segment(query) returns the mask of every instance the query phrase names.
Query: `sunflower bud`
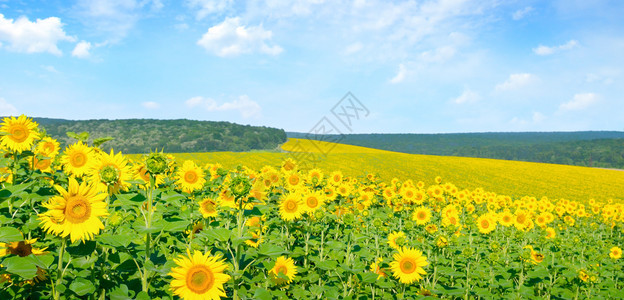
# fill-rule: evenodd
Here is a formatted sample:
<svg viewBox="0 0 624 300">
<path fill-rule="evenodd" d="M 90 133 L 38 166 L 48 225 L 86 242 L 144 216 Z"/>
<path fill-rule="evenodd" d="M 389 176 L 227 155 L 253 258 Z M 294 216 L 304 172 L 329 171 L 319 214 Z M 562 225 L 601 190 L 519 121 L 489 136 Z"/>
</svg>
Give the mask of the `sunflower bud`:
<svg viewBox="0 0 624 300">
<path fill-rule="evenodd" d="M 100 178 L 103 183 L 110 184 L 114 184 L 118 182 L 120 178 L 120 171 L 116 168 L 113 166 L 109 165 L 104 167 L 99 171 Z"/>
<path fill-rule="evenodd" d="M 148 173 L 154 175 L 166 173 L 168 166 L 168 161 L 166 156 L 163 153 L 155 152 L 149 154 L 145 161 L 146 168 Z"/>
</svg>

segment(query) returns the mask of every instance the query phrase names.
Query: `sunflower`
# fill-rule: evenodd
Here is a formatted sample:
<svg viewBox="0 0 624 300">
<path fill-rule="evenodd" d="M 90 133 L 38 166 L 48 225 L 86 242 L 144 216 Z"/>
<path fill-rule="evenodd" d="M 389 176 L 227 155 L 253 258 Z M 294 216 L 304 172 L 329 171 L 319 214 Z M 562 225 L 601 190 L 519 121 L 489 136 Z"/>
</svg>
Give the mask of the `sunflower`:
<svg viewBox="0 0 624 300">
<path fill-rule="evenodd" d="M 496 219 L 489 214 L 485 214 L 476 219 L 476 223 L 477 221 L 477 229 L 478 227 L 480 233 L 484 234 L 488 234 L 496 229 Z"/>
<path fill-rule="evenodd" d="M 290 158 L 284 160 L 282 164 L 282 169 L 286 171 L 290 171 L 296 169 L 296 162 L 294 161 Z"/>
<path fill-rule="evenodd" d="M 194 223 L 192 227 L 185 232 L 186 234 L 190 236 L 194 236 L 198 234 L 205 229 L 205 227 L 204 222 L 200 221 Z"/>
<path fill-rule="evenodd" d="M 95 153 L 91 148 L 79 141 L 78 143 L 73 144 L 69 146 L 64 150 L 64 154 L 61 158 L 61 162 L 63 165 L 64 170 L 68 173 L 78 177 L 85 175 L 91 164 L 94 163 L 95 157 Z"/>
<path fill-rule="evenodd" d="M 193 161 L 186 160 L 183 165 L 181 169 L 176 173 L 177 177 L 176 184 L 181 187 L 182 191 L 189 193 L 191 193 L 196 190 L 202 189 L 204 184 L 206 181 L 204 172 L 201 167 L 197 166 Z"/>
<path fill-rule="evenodd" d="M 325 201 L 325 200 L 322 194 L 318 192 L 311 192 L 303 196 L 304 208 L 306 212 L 311 213 L 315 212 L 318 209 L 324 205 Z"/>
<path fill-rule="evenodd" d="M 292 258 L 287 258 L 283 256 L 278 257 L 274 266 L 269 272 L 274 282 L 278 284 L 291 283 L 297 273 L 296 267 Z M 284 275 L 289 279 L 287 280 L 279 277 L 279 273 Z"/>
<path fill-rule="evenodd" d="M 544 230 L 547 232 L 546 239 L 552 239 L 556 236 L 556 232 L 554 228 L 550 227 L 548 227 Z"/>
<path fill-rule="evenodd" d="M 287 185 L 290 190 L 295 189 L 300 186 L 300 184 L 302 181 L 300 175 L 297 173 L 299 172 L 292 172 L 286 176 L 287 181 Z"/>
<path fill-rule="evenodd" d="M 115 155 L 113 149 L 111 149 L 110 154 L 105 153 L 101 153 L 88 171 L 90 181 L 95 182 L 96 186 L 102 191 L 110 191 L 111 193 L 115 193 L 121 190 L 127 191 L 130 184 L 128 183 L 133 177 L 131 168 L 128 164 L 127 160 L 120 151 Z"/>
<path fill-rule="evenodd" d="M 13 173 L 11 169 L 7 167 L 0 167 L 0 183 L 5 182 L 9 183 L 9 184 L 13 183 Z"/>
<path fill-rule="evenodd" d="M 317 169 L 313 169 L 308 172 L 307 180 L 312 183 L 316 185 L 317 184 L 319 184 L 323 177 L 323 174 L 321 170 Z"/>
<path fill-rule="evenodd" d="M 37 153 L 49 158 L 53 158 L 57 156 L 59 153 L 59 149 L 60 145 L 58 141 L 50 137 L 45 137 L 37 144 L 36 153 Z"/>
<path fill-rule="evenodd" d="M 204 218 L 212 217 L 216 217 L 218 214 L 217 207 L 215 201 L 209 198 L 206 198 L 200 202 L 199 205 L 199 210 Z"/>
<path fill-rule="evenodd" d="M 232 278 L 223 272 L 227 267 L 224 260 L 219 256 L 211 256 L 208 254 L 204 254 L 196 250 L 193 255 L 187 249 L 187 256 L 180 256 L 174 260 L 177 266 L 172 268 L 169 274 L 173 279 L 170 284 L 174 294 L 179 296 L 183 299 L 219 299 L 226 296 L 223 285 Z"/>
<path fill-rule="evenodd" d="M 375 260 L 377 261 L 372 262 L 369 267 L 370 271 L 378 275 L 377 279 L 379 279 L 383 277 L 387 277 L 386 271 L 385 269 L 380 267 L 380 265 L 383 261 L 383 258 L 379 258 Z"/>
<path fill-rule="evenodd" d="M 398 250 L 405 242 L 405 233 L 402 231 L 395 232 L 391 232 L 388 236 L 388 240 L 387 243 L 389 244 L 391 248 L 396 249 Z"/>
<path fill-rule="evenodd" d="M 329 182 L 334 185 L 339 185 L 343 180 L 343 176 L 342 172 L 338 171 L 335 171 L 331 173 L 329 179 L 330 179 Z"/>
<path fill-rule="evenodd" d="M 426 274 L 425 270 L 422 268 L 428 265 L 427 259 L 421 251 L 413 248 L 404 247 L 398 250 L 400 252 L 393 254 L 394 260 L 390 264 L 391 269 L 394 277 L 398 279 L 402 283 L 409 284 L 415 281 L 419 281 L 422 279 L 422 275 Z"/>
<path fill-rule="evenodd" d="M 108 215 L 107 206 L 103 200 L 108 196 L 104 193 L 98 193 L 95 187 L 84 182 L 79 184 L 74 178 L 70 177 L 68 191 L 57 185 L 53 186 L 61 195 L 52 197 L 47 203 L 43 204 L 49 211 L 39 214 L 39 219 L 44 230 L 50 233 L 64 237 L 69 235 L 72 242 L 79 240 L 92 240 L 94 235 L 99 233 L 104 227 L 99 217 L 105 217 Z"/>
<path fill-rule="evenodd" d="M 622 249 L 619 247 L 615 246 L 610 249 L 610 251 L 609 256 L 613 259 L 620 259 L 622 256 Z"/>
<path fill-rule="evenodd" d="M 430 222 L 432 213 L 430 209 L 426 207 L 422 206 L 420 206 L 415 209 L 412 215 L 412 219 L 414 222 L 415 220 L 417 225 L 424 225 Z"/>
<path fill-rule="evenodd" d="M 584 282 L 586 282 L 589 278 L 590 277 L 587 272 L 583 269 L 579 270 L 579 276 L 578 274 L 579 279 L 583 281 Z"/>
<path fill-rule="evenodd" d="M 508 227 L 514 225 L 514 215 L 510 212 L 507 210 L 506 210 L 503 212 L 498 214 L 498 219 L 501 225 L 505 227 Z"/>
<path fill-rule="evenodd" d="M 247 240 L 245 240 L 245 244 L 246 244 L 254 248 L 258 248 L 259 245 L 264 241 L 261 237 L 259 233 L 260 232 L 252 232 L 252 238 Z"/>
<path fill-rule="evenodd" d="M 8 255 L 16 255 L 21 257 L 25 257 L 31 254 L 36 255 L 41 255 L 47 253 L 45 250 L 48 248 L 38 249 L 31 246 L 38 240 L 36 239 L 31 239 L 27 240 L 17 241 L 6 243 L 0 243 L 0 257 Z"/>
<path fill-rule="evenodd" d="M 438 229 L 437 225 L 433 224 L 430 224 L 426 226 L 425 229 L 428 233 L 432 234 L 438 231 Z"/>
<path fill-rule="evenodd" d="M 31 150 L 35 140 L 39 138 L 39 134 L 36 130 L 38 124 L 25 116 L 21 114 L 18 118 L 10 117 L 3 118 L 3 122 L 0 127 L 0 133 L 4 133 L 4 135 L 0 135 L 0 145 L 11 151 L 20 152 Z"/>
<path fill-rule="evenodd" d="M 146 167 L 145 163 L 136 163 L 132 168 L 134 176 L 134 180 L 140 180 L 144 182 L 144 185 L 147 185 L 150 181 L 150 176 Z M 165 175 L 161 174 L 156 174 L 155 177 L 155 185 L 159 185 L 164 183 Z"/>
<path fill-rule="evenodd" d="M 289 194 L 282 200 L 280 204 L 279 211 L 280 215 L 283 220 L 290 221 L 300 218 L 304 211 L 304 205 L 295 194 Z"/>
<path fill-rule="evenodd" d="M 34 157 L 32 161 L 30 161 L 31 167 L 34 170 L 38 170 L 42 172 L 51 173 L 52 171 L 51 164 L 52 166 L 52 159 L 48 158 L 42 158 Z"/>
</svg>

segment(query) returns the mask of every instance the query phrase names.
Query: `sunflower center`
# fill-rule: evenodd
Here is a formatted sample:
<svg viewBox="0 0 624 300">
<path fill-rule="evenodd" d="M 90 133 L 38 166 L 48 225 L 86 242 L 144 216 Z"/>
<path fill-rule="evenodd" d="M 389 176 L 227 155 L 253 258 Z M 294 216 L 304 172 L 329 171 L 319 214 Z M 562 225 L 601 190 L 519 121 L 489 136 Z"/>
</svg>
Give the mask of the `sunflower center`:
<svg viewBox="0 0 624 300">
<path fill-rule="evenodd" d="M 77 168 L 79 168 L 85 165 L 87 161 L 87 158 L 85 154 L 81 152 L 77 152 L 79 153 L 73 153 L 70 157 L 70 161 L 71 165 Z"/>
<path fill-rule="evenodd" d="M 316 208 L 318 204 L 318 199 L 315 197 L 308 197 L 307 199 L 307 203 L 308 207 L 312 208 Z"/>
<path fill-rule="evenodd" d="M 47 159 L 39 160 L 37 158 L 36 163 L 36 168 L 40 170 L 44 170 L 48 168 L 51 164 L 51 160 L 49 159 Z"/>
<path fill-rule="evenodd" d="M 409 274 L 413 273 L 416 269 L 416 265 L 414 261 L 411 259 L 405 259 L 401 261 L 400 266 L 402 273 Z"/>
<path fill-rule="evenodd" d="M 54 144 L 49 142 L 46 142 L 43 146 L 43 151 L 48 154 L 54 152 L 55 148 Z"/>
<path fill-rule="evenodd" d="M 489 228 L 490 223 L 489 222 L 488 220 L 482 220 L 481 223 L 482 228 Z"/>
<path fill-rule="evenodd" d="M 417 216 L 418 220 L 425 220 L 427 215 L 426 212 L 422 211 L 418 213 Z"/>
<path fill-rule="evenodd" d="M 185 182 L 190 183 L 188 184 L 193 184 L 198 181 L 198 177 L 196 172 L 192 171 L 188 171 L 184 174 L 184 178 Z"/>
<path fill-rule="evenodd" d="M 68 221 L 75 224 L 82 223 L 89 219 L 91 212 L 91 208 L 90 203 L 83 198 L 78 196 L 73 196 L 72 198 L 68 199 L 65 211 L 65 216 Z"/>
<path fill-rule="evenodd" d="M 29 133 L 28 129 L 23 126 L 19 125 L 13 125 L 16 127 L 11 128 L 10 132 L 11 134 L 10 136 L 12 140 L 18 143 L 22 143 L 23 142 L 28 138 L 29 134 Z"/>
<path fill-rule="evenodd" d="M 525 223 L 526 217 L 525 215 L 521 214 L 522 215 L 518 215 L 516 219 L 518 223 L 523 224 Z"/>
<path fill-rule="evenodd" d="M 197 294 L 204 294 L 214 286 L 215 280 L 213 272 L 207 267 L 203 265 L 197 265 L 190 268 L 187 274 L 186 278 L 186 282 L 188 289 Z"/>
<path fill-rule="evenodd" d="M 288 200 L 285 204 L 285 211 L 288 213 L 293 213 L 297 211 L 297 208 L 298 206 L 296 202 L 292 200 Z"/>
<path fill-rule="evenodd" d="M 296 176 L 291 176 L 289 179 L 289 183 L 292 185 L 297 185 L 299 181 L 299 178 Z"/>
<path fill-rule="evenodd" d="M 111 165 L 107 165 L 101 169 L 100 170 L 99 174 L 102 182 L 110 184 L 113 184 L 118 182 L 120 177 L 120 170 L 116 168 L 117 167 Z"/>
<path fill-rule="evenodd" d="M 31 254 L 32 252 L 32 246 L 29 244 L 24 242 L 24 241 L 20 241 L 13 247 L 9 246 L 9 253 L 20 256 L 21 257 L 25 257 Z"/>
<path fill-rule="evenodd" d="M 276 270 L 276 274 L 283 273 L 281 274 L 287 275 L 288 271 L 288 268 L 284 265 L 280 265 Z"/>
</svg>

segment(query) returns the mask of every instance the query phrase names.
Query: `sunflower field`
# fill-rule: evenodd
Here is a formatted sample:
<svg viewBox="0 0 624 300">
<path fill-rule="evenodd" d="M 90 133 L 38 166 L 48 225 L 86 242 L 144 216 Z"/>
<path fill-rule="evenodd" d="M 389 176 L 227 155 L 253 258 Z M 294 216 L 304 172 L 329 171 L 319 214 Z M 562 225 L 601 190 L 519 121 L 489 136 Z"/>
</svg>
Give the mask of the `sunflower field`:
<svg viewBox="0 0 624 300">
<path fill-rule="evenodd" d="M 284 299 L 288 298 L 317 299 L 509 298 L 600 299 L 624 298 L 624 278 L 622 252 L 624 241 L 624 206 L 618 192 L 622 191 L 619 171 L 581 169 L 566 169 L 586 180 L 575 186 L 578 176 L 560 174 L 544 166 L 550 190 L 538 188 L 522 196 L 524 181 L 535 172 L 532 164 L 505 169 L 501 176 L 495 178 L 496 168 L 472 175 L 469 167 L 450 169 L 433 176 L 418 177 L 426 171 L 414 169 L 410 175 L 401 174 L 400 161 L 383 163 L 391 154 L 333 144 L 332 158 L 287 144 L 283 148 L 294 153 L 312 152 L 319 159 L 311 166 L 284 153 L 247 153 L 245 157 L 263 165 L 237 164 L 235 154 L 231 161 L 206 161 L 190 154 L 168 154 L 156 152 L 140 156 L 127 156 L 115 151 L 105 152 L 98 147 L 104 140 L 87 143 L 88 135 L 77 136 L 78 141 L 64 149 L 31 119 L 23 116 L 3 118 L 0 127 L 0 297 L 15 299 Z M 497 161 L 470 159 L 474 170 Z M 361 165 L 339 166 L 340 158 L 344 162 L 364 159 Z M 482 184 L 499 180 L 501 187 Z M 405 157 L 402 164 L 410 166 L 412 158 Z M 559 196 L 569 188 L 571 196 Z M 452 168 L 450 160 L 443 167 Z"/>
</svg>

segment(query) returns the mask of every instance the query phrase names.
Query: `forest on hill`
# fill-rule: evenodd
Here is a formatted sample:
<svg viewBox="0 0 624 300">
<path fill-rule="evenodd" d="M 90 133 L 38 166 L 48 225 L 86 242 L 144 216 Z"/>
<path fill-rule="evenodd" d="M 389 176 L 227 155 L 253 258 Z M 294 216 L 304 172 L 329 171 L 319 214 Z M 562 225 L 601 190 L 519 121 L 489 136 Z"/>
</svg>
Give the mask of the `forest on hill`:
<svg viewBox="0 0 624 300">
<path fill-rule="evenodd" d="M 102 144 L 101 148 L 108 151 L 112 148 L 123 153 L 147 153 L 154 150 L 162 150 L 169 153 L 188 152 L 233 151 L 268 150 L 273 150 L 286 141 L 286 135 L 283 129 L 236 124 L 228 122 L 198 121 L 184 119 L 172 120 L 138 119 L 108 120 L 104 119 L 94 120 L 74 120 L 39 118 L 33 118 L 48 134 L 59 141 L 63 148 L 77 140 L 68 136 L 66 132 L 73 132 L 77 134 L 88 131 L 91 141 L 99 138 L 112 137 L 113 139 Z"/>
<path fill-rule="evenodd" d="M 487 158 L 561 164 L 607 168 L 624 169 L 624 132 L 614 131 L 581 131 L 577 132 L 555 132 L 463 133 L 441 134 L 348 134 L 340 136 L 333 136 L 311 135 L 303 133 L 287 132 L 288 137 L 297 138 L 311 138 L 353 145 L 406 153 L 417 154 Z"/>
</svg>

